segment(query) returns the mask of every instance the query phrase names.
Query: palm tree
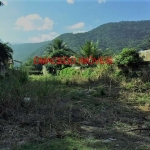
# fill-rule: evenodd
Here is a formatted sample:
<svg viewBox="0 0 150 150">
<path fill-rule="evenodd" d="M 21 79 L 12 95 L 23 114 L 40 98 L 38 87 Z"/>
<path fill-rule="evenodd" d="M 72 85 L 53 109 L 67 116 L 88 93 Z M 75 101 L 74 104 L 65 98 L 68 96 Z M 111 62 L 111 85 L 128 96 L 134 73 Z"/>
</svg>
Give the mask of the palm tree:
<svg viewBox="0 0 150 150">
<path fill-rule="evenodd" d="M 4 5 L 0 0 L 0 6 Z"/>
<path fill-rule="evenodd" d="M 101 52 L 98 47 L 98 40 L 95 44 L 93 41 L 86 41 L 84 45 L 82 46 L 80 46 L 80 54 L 85 57 L 90 57 L 90 56 L 94 57 L 98 57 L 101 53 Z"/>
<path fill-rule="evenodd" d="M 93 41 L 86 41 L 84 45 L 82 46 L 80 46 L 79 56 L 82 56 L 82 58 L 79 58 L 79 61 L 82 65 L 82 63 L 88 65 L 88 66 L 92 66 L 94 63 L 95 62 L 96 62 L 99 56 L 103 54 L 102 53 L 100 49 L 98 47 L 98 40 L 95 44 Z"/>
<path fill-rule="evenodd" d="M 67 57 L 67 58 L 75 54 L 75 52 L 69 48 L 68 47 L 66 43 L 59 39 L 55 39 L 52 44 L 49 44 L 49 48 L 48 46 L 45 56 L 48 57 L 52 58 L 57 57 Z M 51 73 L 56 73 L 57 70 L 60 70 L 64 68 L 69 66 L 69 63 L 68 65 L 58 64 L 47 64 L 46 66 L 47 70 Z"/>
<path fill-rule="evenodd" d="M 6 67 L 6 65 L 9 59 L 12 59 L 13 50 L 12 49 L 8 44 L 9 43 L 4 43 L 0 41 L 0 62 L 3 62 Z"/>
<path fill-rule="evenodd" d="M 62 41 L 64 40 L 56 39 L 55 39 L 52 45 L 51 43 L 49 47 L 48 46 L 48 51 L 47 52 L 49 53 L 54 52 L 59 50 L 63 50 L 63 51 L 75 53 L 74 51 L 69 48 L 68 47 L 66 43 L 64 42 Z"/>
</svg>

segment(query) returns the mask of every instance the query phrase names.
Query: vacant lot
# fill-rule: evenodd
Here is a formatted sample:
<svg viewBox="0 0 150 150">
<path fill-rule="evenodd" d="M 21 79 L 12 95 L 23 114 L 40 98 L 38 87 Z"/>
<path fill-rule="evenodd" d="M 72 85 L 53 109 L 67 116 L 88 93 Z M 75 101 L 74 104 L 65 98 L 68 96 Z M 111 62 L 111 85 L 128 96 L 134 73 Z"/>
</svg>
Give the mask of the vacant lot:
<svg viewBox="0 0 150 150">
<path fill-rule="evenodd" d="M 139 78 L 128 78 L 115 76 L 110 68 L 95 68 L 92 75 L 85 72 L 76 73 L 68 77 L 63 76 L 63 74 L 56 76 L 29 76 L 29 77 L 22 73 L 15 75 L 15 71 L 11 76 L 1 80 L 0 85 L 0 135 L 0 149 L 31 150 L 37 149 L 42 150 L 44 149 L 49 150 L 124 150 L 150 150 L 150 94 L 150 82 L 144 82 Z M 143 128 L 146 130 L 138 130 Z"/>
</svg>

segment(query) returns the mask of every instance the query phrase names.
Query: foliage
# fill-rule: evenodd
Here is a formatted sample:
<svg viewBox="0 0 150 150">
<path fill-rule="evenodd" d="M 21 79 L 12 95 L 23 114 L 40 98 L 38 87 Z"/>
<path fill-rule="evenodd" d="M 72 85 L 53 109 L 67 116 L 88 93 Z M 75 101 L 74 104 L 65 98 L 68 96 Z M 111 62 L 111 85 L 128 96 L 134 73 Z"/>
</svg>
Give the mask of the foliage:
<svg viewBox="0 0 150 150">
<path fill-rule="evenodd" d="M 0 62 L 2 62 L 6 65 L 8 60 L 11 59 L 12 59 L 13 50 L 12 49 L 9 45 L 9 43 L 4 43 L 0 41 Z"/>
<path fill-rule="evenodd" d="M 82 46 L 80 46 L 80 52 L 83 57 L 88 57 L 89 58 L 91 56 L 95 58 L 99 58 L 97 57 L 100 56 L 101 52 L 98 47 L 98 40 L 95 44 L 93 41 L 86 41 L 84 45 Z"/>
<path fill-rule="evenodd" d="M 102 56 L 112 56 L 113 54 L 113 50 L 110 48 L 108 48 L 102 51 Z"/>
<path fill-rule="evenodd" d="M 94 69 L 90 67 L 90 68 L 85 69 L 82 74 L 83 77 L 89 78 L 93 72 L 94 70 Z"/>
<path fill-rule="evenodd" d="M 28 60 L 27 61 L 25 64 L 23 64 L 24 69 L 25 67 L 28 72 L 33 71 L 42 71 L 42 64 L 34 64 L 34 60 L 35 59 L 31 58 Z"/>
<path fill-rule="evenodd" d="M 148 40 L 149 36 L 150 26 L 150 21 L 121 21 L 123 22 L 113 23 L 109 23 L 102 25 L 88 32 L 84 33 L 79 33 L 75 34 L 71 33 L 62 34 L 56 39 L 60 39 L 64 41 L 62 42 L 68 43 L 67 46 L 71 48 L 73 51 L 78 52 L 80 49 L 79 45 L 84 45 L 85 42 L 93 40 L 93 42 L 95 42 L 99 39 L 100 43 L 98 43 L 98 47 L 105 53 L 106 52 L 108 56 L 108 50 L 109 48 L 112 52 L 111 53 L 115 54 L 120 52 L 124 47 L 130 48 L 134 47 L 138 50 L 144 49 L 148 49 L 150 48 L 150 44 Z M 22 61 L 26 60 L 31 57 L 39 56 L 43 55 L 46 48 L 48 47 L 48 44 L 52 44 L 54 41 L 53 39 L 52 41 L 48 41 L 40 43 L 33 43 L 13 45 L 11 46 L 15 53 L 14 54 L 14 58 L 20 61 Z M 50 45 L 49 45 L 50 48 L 52 46 Z"/>
<path fill-rule="evenodd" d="M 0 0 L 0 6 L 4 5 Z"/>
<path fill-rule="evenodd" d="M 71 76 L 76 76 L 79 82 L 78 86 L 67 86 L 60 81 L 58 76 L 32 76 L 27 84 L 22 84 L 19 79 L 20 73 L 12 69 L 13 76 L 10 76 L 10 80 L 3 80 L 0 83 L 0 103 L 3 114 L 5 114 L 5 110 L 10 110 L 11 113 L 5 115 L 8 120 L 4 120 L 2 115 L 2 121 L 7 128 L 8 124 L 12 128 L 16 125 L 18 125 L 18 121 L 14 122 L 20 115 L 23 126 L 23 130 L 29 131 L 21 139 L 25 139 L 29 136 L 27 143 L 21 145 L 16 144 L 18 150 L 29 149 L 59 149 L 70 150 L 77 149 L 82 150 L 106 149 L 113 149 L 116 145 L 116 143 L 104 143 L 108 141 L 108 135 L 116 135 L 119 145 L 125 149 L 136 149 L 141 143 L 133 145 L 133 141 L 139 141 L 140 138 L 134 136 L 129 139 L 129 136 L 124 136 L 127 130 L 132 128 L 134 124 L 133 119 L 137 122 L 139 119 L 139 115 L 143 117 L 143 111 L 139 110 L 140 102 L 148 102 L 150 93 L 148 92 L 150 87 L 149 83 L 145 84 L 134 79 L 135 82 L 129 82 L 128 86 L 122 88 L 122 82 L 117 82 L 117 85 L 113 84 L 113 78 L 110 78 L 105 81 L 103 80 L 103 76 L 100 76 L 101 80 L 96 80 L 96 82 L 92 84 L 88 84 L 80 79 L 80 70 L 76 70 L 72 68 L 65 68 L 62 72 L 64 71 L 64 77 L 70 72 L 70 77 L 67 76 L 70 82 L 72 81 Z M 94 80 L 101 72 L 106 76 L 104 73 L 107 69 L 111 69 L 109 65 L 104 66 L 100 65 L 95 68 L 90 68 L 82 70 L 88 75 L 95 73 L 92 79 Z M 37 121 L 41 122 L 42 133 L 43 137 L 40 143 L 41 139 L 38 135 L 37 128 L 33 131 L 33 127 L 28 124 Z M 7 141 L 7 134 L 13 137 L 13 129 L 11 132 L 6 130 L 2 136 Z M 57 128 L 64 137 L 61 139 L 56 138 L 57 134 Z M 101 127 L 104 129 L 104 132 L 98 130 L 97 124 L 104 124 L 106 125 Z M 24 103 L 24 97 L 28 97 L 31 99 L 31 103 Z M 144 137 L 143 140 L 147 141 L 149 135 L 143 132 Z M 18 136 L 23 136 L 19 129 Z M 150 120 L 145 120 L 144 127 L 148 122 Z M 89 128 L 89 124 L 87 124 L 92 122 L 92 127 Z M 75 129 L 74 124 L 80 124 Z M 85 123 L 84 129 L 82 131 L 83 123 Z M 52 132 L 49 131 L 52 124 Z M 139 92 L 142 88 L 144 92 Z M 95 138 L 85 138 L 91 136 Z M 110 71 L 109 75 L 114 74 Z M 42 122 L 46 119 L 46 123 Z M 20 143 L 19 139 L 16 143 Z M 36 140 L 32 141 L 33 137 Z M 146 112 L 144 114 L 147 118 Z M 137 94 L 136 98 L 133 97 Z M 108 98 L 108 92 L 110 93 Z M 102 99 L 101 96 L 105 96 Z M 135 102 L 132 104 L 129 102 Z M 125 132 L 121 132 L 125 129 Z M 116 133 L 116 128 L 118 129 Z"/>
<path fill-rule="evenodd" d="M 49 46 L 47 48 L 47 54 L 51 54 L 53 52 L 60 50 L 67 52 L 71 54 L 74 54 L 74 50 L 73 52 L 69 47 L 68 49 L 68 45 L 64 42 L 63 41 L 63 40 L 56 38 L 51 45 L 50 43 Z"/>
<path fill-rule="evenodd" d="M 8 75 L 7 73 L 8 79 L 8 80 L 12 80 L 12 78 L 14 78 L 18 80 L 20 84 L 23 84 L 27 82 L 29 78 L 28 73 L 27 71 L 21 68 L 19 69 L 21 70 L 9 70 Z"/>
<path fill-rule="evenodd" d="M 40 56 L 44 54 L 44 51 L 49 43 L 50 43 L 50 41 L 46 41 L 44 42 L 36 43 L 32 43 L 16 44 L 11 44 L 11 48 L 12 48 L 14 52 L 13 57 L 16 60 L 18 60 L 24 63 L 28 60 L 28 59 L 33 58 L 36 56 Z"/>
<path fill-rule="evenodd" d="M 4 78 L 4 76 L 0 74 L 0 80 L 3 80 Z"/>
<path fill-rule="evenodd" d="M 78 134 L 76 133 L 70 133 L 70 137 L 65 137 L 67 138 L 61 139 L 62 140 L 55 138 L 57 139 L 47 140 L 41 143 L 34 142 L 23 145 L 20 147 L 15 149 L 18 150 L 37 150 L 35 149 L 41 150 L 45 149 L 50 150 L 59 150 L 57 149 L 62 150 L 95 150 L 95 148 L 92 148 L 88 145 L 97 145 L 97 148 L 98 146 L 100 150 L 109 150 L 109 147 L 104 145 L 104 144 L 99 143 L 97 144 L 96 140 L 92 139 L 80 139 Z"/>
<path fill-rule="evenodd" d="M 77 75 L 81 72 L 80 71 L 75 69 L 71 67 L 67 68 L 66 68 L 62 70 L 61 70 L 59 75 L 62 77 L 68 77 Z"/>
<path fill-rule="evenodd" d="M 66 43 L 63 42 L 63 40 L 57 39 L 55 39 L 52 45 L 51 43 L 47 49 L 45 56 L 50 58 L 59 57 L 69 57 L 74 54 L 76 53 L 74 52 L 69 48 L 68 48 Z M 45 65 L 47 69 L 50 72 L 48 73 L 56 74 L 57 70 L 60 70 L 70 66 L 68 63 L 68 65 L 60 64 L 47 64 Z"/>
<path fill-rule="evenodd" d="M 106 95 L 106 94 L 103 87 L 101 86 L 99 87 L 98 88 L 96 92 L 95 90 L 92 94 L 92 96 L 97 97 L 103 96 Z"/>
<path fill-rule="evenodd" d="M 79 46 L 77 45 L 82 45 L 87 41 L 85 40 L 91 41 L 92 39 L 95 43 L 98 39 L 100 42 L 98 46 L 101 47 L 99 48 L 105 51 L 107 48 L 111 48 L 113 50 L 113 54 L 114 53 L 118 52 L 125 47 L 131 48 L 134 47 L 138 49 L 138 50 L 143 49 L 141 48 L 147 49 L 149 48 L 147 44 L 148 42 L 147 40 L 149 35 L 150 27 L 150 21 L 121 21 L 123 22 L 113 23 L 109 23 L 101 25 L 98 27 L 90 31 L 85 33 L 81 33 L 75 34 L 69 33 L 63 34 L 57 37 L 70 44 L 68 46 L 72 48 L 73 50 L 77 51 L 79 50 Z M 142 45 L 141 46 L 142 43 L 146 43 Z"/>
<path fill-rule="evenodd" d="M 134 63 L 138 63 L 140 61 L 138 52 L 136 50 L 132 49 L 124 48 L 120 54 L 116 57 L 115 61 L 117 64 L 118 65 L 129 65 Z"/>
</svg>

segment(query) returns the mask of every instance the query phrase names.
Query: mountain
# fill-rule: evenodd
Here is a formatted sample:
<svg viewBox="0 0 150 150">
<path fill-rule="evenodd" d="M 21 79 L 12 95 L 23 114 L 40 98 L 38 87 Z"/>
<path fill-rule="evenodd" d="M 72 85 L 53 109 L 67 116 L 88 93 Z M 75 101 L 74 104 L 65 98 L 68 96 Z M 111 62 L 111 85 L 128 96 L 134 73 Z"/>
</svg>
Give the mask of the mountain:
<svg viewBox="0 0 150 150">
<path fill-rule="evenodd" d="M 123 48 L 128 47 L 134 47 L 138 49 L 147 49 L 148 46 L 150 46 L 150 44 L 148 44 L 148 39 L 150 35 L 150 20 L 148 21 L 124 21 L 116 23 L 110 23 L 104 24 L 88 32 L 84 33 L 73 34 L 71 33 L 63 34 L 58 37 L 59 38 L 63 40 L 64 40 L 64 42 L 68 43 L 68 46 L 72 48 L 72 49 L 76 51 L 79 50 L 79 45 L 83 45 L 86 40 L 93 40 L 95 43 L 98 39 L 99 43 L 99 47 L 104 50 L 108 48 L 112 49 L 114 51 L 121 51 Z"/>
<path fill-rule="evenodd" d="M 76 33 L 78 34 L 68 33 L 62 34 L 56 38 L 61 39 L 68 44 L 68 45 L 72 50 L 77 51 L 79 50 L 79 46 L 81 46 L 88 40 L 93 40 L 94 42 L 99 41 L 99 46 L 102 50 L 106 50 L 107 48 L 111 49 L 114 53 L 120 52 L 122 49 L 126 47 L 131 48 L 133 47 L 139 50 L 142 49 L 146 49 L 150 48 L 150 42 L 148 42 L 148 41 L 150 34 L 150 20 L 146 20 L 148 21 L 123 21 L 115 23 L 109 23 L 101 25 L 98 27 L 90 31 L 83 33 Z M 11 45 L 14 50 L 15 54 L 14 53 L 14 58 L 22 60 L 26 60 L 27 58 L 36 56 L 40 56 L 45 53 L 44 52 L 49 43 L 54 41 L 48 41 L 46 42 L 29 44 Z"/>
<path fill-rule="evenodd" d="M 14 51 L 13 56 L 14 59 L 20 61 L 24 62 L 25 61 L 30 57 L 32 53 L 36 51 L 41 47 L 48 44 L 50 41 L 45 41 L 47 42 L 36 43 L 32 43 L 18 44 L 11 44 L 11 46 L 10 46 L 13 50 Z"/>
</svg>

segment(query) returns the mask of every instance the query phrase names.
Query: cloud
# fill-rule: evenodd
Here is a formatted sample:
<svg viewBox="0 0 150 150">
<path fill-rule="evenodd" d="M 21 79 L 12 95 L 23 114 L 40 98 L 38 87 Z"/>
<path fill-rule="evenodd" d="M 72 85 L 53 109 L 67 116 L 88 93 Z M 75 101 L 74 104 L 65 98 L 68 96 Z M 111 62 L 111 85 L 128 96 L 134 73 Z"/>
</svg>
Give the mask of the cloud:
<svg viewBox="0 0 150 150">
<path fill-rule="evenodd" d="M 15 24 L 17 29 L 21 28 L 26 31 L 35 30 L 51 30 L 53 27 L 54 22 L 50 19 L 48 17 L 44 18 L 42 18 L 37 14 L 30 14 L 30 15 L 23 17 L 18 18 Z"/>
<path fill-rule="evenodd" d="M 40 42 L 52 40 L 57 37 L 59 36 L 59 34 L 55 32 L 52 32 L 48 34 L 42 34 L 36 37 L 29 37 L 28 40 L 30 42 Z"/>
<path fill-rule="evenodd" d="M 1 2 L 5 5 L 7 5 L 8 4 L 6 0 L 1 0 Z"/>
<path fill-rule="evenodd" d="M 74 30 L 83 28 L 85 26 L 84 22 L 80 22 L 71 26 L 66 27 L 70 30 Z"/>
<path fill-rule="evenodd" d="M 81 30 L 77 31 L 74 31 L 73 34 L 81 33 L 85 33 L 87 31 Z"/>
<path fill-rule="evenodd" d="M 66 0 L 69 4 L 73 4 L 74 2 L 74 0 Z"/>
<path fill-rule="evenodd" d="M 105 3 L 107 1 L 105 0 L 98 0 L 98 3 Z"/>
</svg>

